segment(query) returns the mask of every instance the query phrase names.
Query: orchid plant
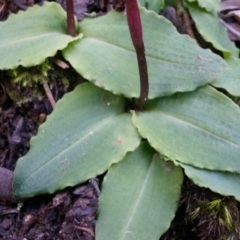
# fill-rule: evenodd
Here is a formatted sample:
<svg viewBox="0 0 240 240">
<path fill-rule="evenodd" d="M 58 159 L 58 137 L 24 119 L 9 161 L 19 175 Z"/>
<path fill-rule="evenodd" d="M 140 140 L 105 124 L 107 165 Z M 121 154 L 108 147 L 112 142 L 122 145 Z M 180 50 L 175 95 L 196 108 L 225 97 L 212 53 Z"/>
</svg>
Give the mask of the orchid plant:
<svg viewBox="0 0 240 240">
<path fill-rule="evenodd" d="M 240 108 L 228 97 L 213 87 L 226 80 L 234 69 L 230 62 L 236 61 L 231 43 L 228 43 L 229 48 L 222 49 L 224 59 L 210 51 L 199 47 L 196 41 L 185 35 L 180 35 L 169 21 L 154 12 L 138 6 L 137 0 L 126 0 L 126 16 L 121 12 L 112 11 L 102 17 L 75 22 L 71 13 L 65 22 L 66 14 L 57 3 L 46 3 L 41 7 L 35 6 L 26 11 L 10 17 L 6 22 L 0 24 L 0 29 L 3 34 L 0 41 L 0 69 L 13 69 L 20 65 L 28 67 L 42 63 L 47 57 L 54 56 L 57 50 L 62 50 L 63 56 L 79 74 L 89 81 L 81 84 L 57 102 L 53 112 L 39 128 L 37 136 L 32 138 L 29 153 L 19 159 L 15 170 L 13 187 L 15 197 L 19 199 L 29 198 L 38 194 L 53 193 L 68 186 L 74 186 L 107 171 L 103 181 L 99 205 L 99 212 L 96 228 L 96 239 L 158 239 L 169 227 L 178 206 L 184 173 L 197 185 L 206 187 L 225 196 L 231 195 L 240 201 L 240 164 L 239 160 L 240 148 Z M 73 11 L 70 2 L 68 13 Z M 19 28 L 20 22 L 24 29 Z"/>
</svg>

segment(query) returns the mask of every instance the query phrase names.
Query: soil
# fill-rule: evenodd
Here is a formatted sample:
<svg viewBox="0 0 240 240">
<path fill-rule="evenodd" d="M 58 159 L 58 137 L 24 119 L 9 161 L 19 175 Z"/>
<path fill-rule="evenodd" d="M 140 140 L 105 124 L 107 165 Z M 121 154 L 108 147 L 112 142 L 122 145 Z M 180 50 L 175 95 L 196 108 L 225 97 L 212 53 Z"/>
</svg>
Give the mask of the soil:
<svg viewBox="0 0 240 240">
<path fill-rule="evenodd" d="M 39 196 L 19 203 L 15 203 L 0 201 L 0 239 L 4 239 L 8 240 L 12 239 L 16 240 L 31 239 L 57 239 L 75 239 L 94 240 L 94 235 L 95 219 L 97 210 L 99 193 L 98 183 L 98 179 L 96 178 L 76 187 L 66 189 L 53 195 Z M 15 102 L 12 101 L 7 93 L 6 87 L 11 86 L 5 82 L 10 80 L 5 72 L 1 72 L 0 78 L 2 83 L 0 90 L 0 166 L 12 170 L 15 168 L 16 162 L 20 157 L 26 154 L 29 149 L 29 141 L 31 137 L 37 134 L 37 129 L 40 124 L 45 121 L 47 115 L 51 113 L 52 108 L 46 96 L 42 87 L 38 86 L 43 97 L 42 100 L 34 99 L 18 106 Z M 61 79 L 56 79 L 56 85 L 52 90 L 57 101 L 67 90 L 61 82 Z M 25 89 L 17 90 L 17 94 L 25 96 L 31 94 Z M 72 80 L 75 86 L 79 81 Z M 71 85 L 68 89 L 70 91 Z"/>
<path fill-rule="evenodd" d="M 62 240 L 95 240 L 94 233 L 100 190 L 101 179 L 94 178 L 81 185 L 72 188 L 68 188 L 62 191 L 52 195 L 42 195 L 17 203 L 5 201 L 0 201 L 0 239 L 7 240 Z M 33 95 L 34 89 L 18 88 L 11 82 L 11 78 L 6 71 L 0 71 L 0 166 L 14 171 L 17 160 L 28 152 L 30 146 L 29 141 L 31 137 L 37 134 L 38 126 L 45 121 L 47 116 L 51 113 L 52 108 L 43 88 L 40 84 L 36 84 L 37 91 Z M 174 239 L 178 240 L 191 239 L 209 240 L 226 239 L 225 237 L 232 235 L 232 239 L 240 239 L 239 232 L 239 204 L 232 198 L 226 198 L 214 193 L 207 189 L 195 186 L 190 180 L 186 178 L 182 190 L 182 196 L 177 214 L 169 230 L 161 239 L 164 240 Z M 56 101 L 62 97 L 66 92 L 70 91 L 78 84 L 85 81 L 72 70 L 61 70 L 58 66 L 54 65 L 54 61 L 50 59 L 50 64 L 62 74 L 52 77 L 53 86 L 51 90 Z M 229 228 L 221 225 L 218 221 L 222 216 L 215 212 L 213 217 L 209 212 L 200 211 L 198 215 L 193 217 L 193 213 L 201 204 L 212 201 L 217 199 L 220 199 L 230 212 L 233 220 L 233 226 Z M 7 20 L 9 13 L 16 13 L 20 10 L 42 2 L 30 0 L 0 0 L 0 21 Z M 105 11 L 109 7 L 105 5 L 107 1 L 91 1 L 91 10 L 99 9 L 100 5 Z M 114 3 L 121 9 L 121 0 Z M 13 95 L 22 97 L 25 101 L 20 101 L 19 98 L 13 98 Z M 64 79 L 68 79 L 68 84 L 64 83 Z M 56 57 L 61 59 L 61 55 Z"/>
</svg>

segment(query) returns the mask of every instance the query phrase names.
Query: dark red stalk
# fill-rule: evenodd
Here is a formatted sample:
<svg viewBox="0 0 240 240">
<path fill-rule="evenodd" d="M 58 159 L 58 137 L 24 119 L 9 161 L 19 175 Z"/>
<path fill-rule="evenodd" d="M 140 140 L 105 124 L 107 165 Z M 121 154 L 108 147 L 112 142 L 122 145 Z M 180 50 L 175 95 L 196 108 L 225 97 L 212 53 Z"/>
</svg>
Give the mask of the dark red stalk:
<svg viewBox="0 0 240 240">
<path fill-rule="evenodd" d="M 77 35 L 76 30 L 74 17 L 74 13 L 73 0 L 66 0 L 66 4 L 67 18 L 67 33 L 72 36 L 75 37 Z"/>
<path fill-rule="evenodd" d="M 138 4 L 137 0 L 126 0 L 126 8 L 127 18 L 129 29 L 133 44 L 135 48 L 137 56 L 138 62 L 139 71 L 140 79 L 140 97 L 138 100 L 136 105 L 137 109 L 142 110 L 145 102 L 146 101 L 148 97 L 149 87 L 148 77 L 147 64 L 145 55 L 145 51 L 143 39 L 141 20 L 139 10 Z"/>
</svg>

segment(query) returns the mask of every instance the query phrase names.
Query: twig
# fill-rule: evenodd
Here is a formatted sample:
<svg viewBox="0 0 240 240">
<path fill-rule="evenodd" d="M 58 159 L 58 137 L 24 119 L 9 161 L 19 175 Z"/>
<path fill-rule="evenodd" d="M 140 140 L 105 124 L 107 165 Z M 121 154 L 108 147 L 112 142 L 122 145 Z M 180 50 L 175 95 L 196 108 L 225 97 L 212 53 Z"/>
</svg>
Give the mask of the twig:
<svg viewBox="0 0 240 240">
<path fill-rule="evenodd" d="M 195 39 L 195 38 L 190 22 L 189 16 L 187 12 L 185 11 L 187 10 L 183 10 L 183 18 L 184 24 L 186 27 L 186 31 L 189 36 L 194 39 Z"/>
<path fill-rule="evenodd" d="M 43 86 L 48 99 L 52 107 L 53 108 L 54 108 L 56 103 L 54 98 L 53 97 L 52 93 L 47 83 L 44 78 L 42 78 Z"/>
<path fill-rule="evenodd" d="M 179 10 L 182 14 L 183 20 L 183 24 L 186 28 L 186 31 L 189 36 L 194 39 L 195 39 L 194 33 L 192 29 L 189 17 L 189 15 L 188 11 L 184 8 L 182 0 L 178 0 L 177 3 L 177 11 L 179 14 Z"/>
<path fill-rule="evenodd" d="M 94 237 L 94 233 L 91 229 L 87 228 L 74 225 L 73 225 L 75 229 L 81 230 L 84 231 L 88 233 L 93 237 Z"/>
<path fill-rule="evenodd" d="M 2 6 L 0 8 L 0 15 L 5 9 L 6 5 L 6 1 L 3 1 Z"/>
</svg>

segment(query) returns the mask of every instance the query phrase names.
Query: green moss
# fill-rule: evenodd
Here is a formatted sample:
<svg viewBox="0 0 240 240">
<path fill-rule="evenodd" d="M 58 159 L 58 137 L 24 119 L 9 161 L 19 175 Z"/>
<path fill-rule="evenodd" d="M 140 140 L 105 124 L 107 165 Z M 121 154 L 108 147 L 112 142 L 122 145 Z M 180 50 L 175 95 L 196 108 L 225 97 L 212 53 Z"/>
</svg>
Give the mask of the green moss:
<svg viewBox="0 0 240 240">
<path fill-rule="evenodd" d="M 161 239 L 162 240 L 174 239 L 175 240 L 193 239 L 200 240 L 225 240 L 229 239 L 236 240 L 238 239 L 238 227 L 239 211 L 236 200 L 232 197 L 225 197 L 213 192 L 206 188 L 202 188 L 195 185 L 188 179 L 186 179 L 182 188 L 182 196 L 179 208 L 169 230 Z"/>
<path fill-rule="evenodd" d="M 7 78 L 3 83 L 6 92 L 10 98 L 12 100 L 19 106 L 25 103 L 33 101 L 35 99 L 41 100 L 45 95 L 45 93 L 42 84 L 43 80 L 47 82 L 51 90 L 53 88 L 56 80 L 61 79 L 62 83 L 63 83 L 64 87 L 68 88 L 69 82 L 59 69 L 52 64 L 50 64 L 49 60 L 47 60 L 40 65 L 29 68 L 25 68 L 21 66 L 15 69 L 6 72 Z"/>
</svg>

